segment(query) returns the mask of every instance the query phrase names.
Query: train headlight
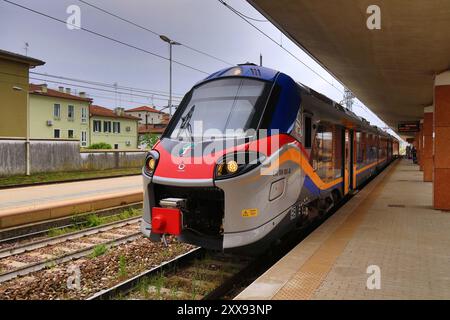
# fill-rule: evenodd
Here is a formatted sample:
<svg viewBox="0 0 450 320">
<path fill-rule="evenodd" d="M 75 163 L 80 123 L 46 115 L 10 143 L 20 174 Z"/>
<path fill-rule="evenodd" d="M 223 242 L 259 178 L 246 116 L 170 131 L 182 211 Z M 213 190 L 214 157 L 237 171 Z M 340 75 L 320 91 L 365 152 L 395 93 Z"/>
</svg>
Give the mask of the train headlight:
<svg viewBox="0 0 450 320">
<path fill-rule="evenodd" d="M 238 168 L 238 163 L 236 161 L 232 160 L 226 163 L 227 172 L 230 172 L 228 173 L 233 174 L 237 172 L 239 167 Z"/>
<path fill-rule="evenodd" d="M 226 154 L 223 158 L 218 161 L 216 166 L 215 173 L 215 179 L 225 179 L 233 177 L 247 172 L 255 168 L 261 164 L 264 160 L 266 156 L 253 152 L 239 152 L 239 153 Z"/>
<path fill-rule="evenodd" d="M 147 176 L 152 176 L 155 170 L 159 159 L 159 153 L 153 150 L 154 151 L 149 152 L 145 160 L 144 169 L 145 174 L 149 175 Z"/>
<path fill-rule="evenodd" d="M 154 158 L 150 158 L 148 161 L 148 166 L 147 164 L 149 171 L 154 171 L 154 170 L 156 167 L 156 160 Z"/>
</svg>

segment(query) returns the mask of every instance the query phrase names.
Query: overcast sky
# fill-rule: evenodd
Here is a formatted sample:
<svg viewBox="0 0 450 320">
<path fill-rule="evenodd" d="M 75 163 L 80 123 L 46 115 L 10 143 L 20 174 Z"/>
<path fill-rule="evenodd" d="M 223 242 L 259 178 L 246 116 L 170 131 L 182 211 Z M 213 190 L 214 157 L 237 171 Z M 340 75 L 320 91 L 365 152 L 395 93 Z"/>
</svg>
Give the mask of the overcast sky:
<svg viewBox="0 0 450 320">
<path fill-rule="evenodd" d="M 90 94 L 96 104 L 112 108 L 119 106 L 127 108 L 153 104 L 159 107 L 167 105 L 167 94 L 169 90 L 169 65 L 168 61 L 80 30 L 69 30 L 66 25 L 17 7 L 0 0 L 0 49 L 25 54 L 25 42 L 29 43 L 28 55 L 46 61 L 45 66 L 35 68 L 34 72 L 98 82 L 154 91 L 160 95 L 124 90 L 117 90 L 126 94 L 114 94 L 114 88 L 95 86 L 103 91 L 77 87 L 71 84 L 94 87 L 94 85 L 35 75 L 30 77 L 68 83 L 67 87 Z M 85 0 L 85 1 L 181 43 L 205 52 L 233 64 L 248 62 L 259 63 L 259 54 L 263 54 L 263 65 L 286 73 L 295 79 L 339 102 L 342 98 L 343 87 L 331 76 L 281 33 L 278 29 L 268 22 L 252 22 L 294 54 L 307 65 L 327 80 L 323 79 L 288 54 L 216 0 Z M 65 21 L 70 16 L 65 12 L 71 4 L 81 7 L 81 27 L 91 30 L 165 57 L 169 56 L 168 45 L 160 40 L 158 36 L 110 16 L 77 0 L 10 0 L 16 3 Z M 173 53 L 173 59 L 211 74 L 229 65 L 193 51 L 183 46 L 175 46 Z M 173 69 L 173 81 L 174 103 L 206 74 L 174 64 Z M 263 16 L 244 0 L 227 0 L 228 4 L 244 14 L 256 19 L 265 20 Z M 354 106 L 353 111 L 381 127 L 386 126 L 380 120 L 359 106 Z M 60 84 L 46 81 L 50 87 L 57 88 Z M 32 83 L 42 83 L 42 80 L 31 79 Z"/>
</svg>

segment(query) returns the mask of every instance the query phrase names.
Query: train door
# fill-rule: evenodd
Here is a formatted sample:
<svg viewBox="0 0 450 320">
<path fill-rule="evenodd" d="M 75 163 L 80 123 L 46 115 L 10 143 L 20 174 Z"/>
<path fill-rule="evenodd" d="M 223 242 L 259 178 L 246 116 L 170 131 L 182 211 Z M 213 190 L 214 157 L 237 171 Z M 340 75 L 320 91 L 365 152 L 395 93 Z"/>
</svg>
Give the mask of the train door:
<svg viewBox="0 0 450 320">
<path fill-rule="evenodd" d="M 353 175 L 353 142 L 352 144 L 353 139 L 352 138 L 353 134 L 352 130 L 346 129 L 345 128 L 344 139 L 344 191 L 344 195 L 347 195 L 350 191 L 352 185 Z"/>
</svg>

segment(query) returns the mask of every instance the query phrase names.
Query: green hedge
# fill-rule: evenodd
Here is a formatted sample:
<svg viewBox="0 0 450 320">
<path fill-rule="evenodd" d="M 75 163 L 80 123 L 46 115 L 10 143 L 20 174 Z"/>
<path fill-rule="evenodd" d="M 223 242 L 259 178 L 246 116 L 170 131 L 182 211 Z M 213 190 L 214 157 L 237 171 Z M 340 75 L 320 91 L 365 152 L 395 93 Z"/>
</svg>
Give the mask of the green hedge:
<svg viewBox="0 0 450 320">
<path fill-rule="evenodd" d="M 112 146 L 110 144 L 102 142 L 98 143 L 96 143 L 89 146 L 88 149 L 112 149 Z"/>
</svg>

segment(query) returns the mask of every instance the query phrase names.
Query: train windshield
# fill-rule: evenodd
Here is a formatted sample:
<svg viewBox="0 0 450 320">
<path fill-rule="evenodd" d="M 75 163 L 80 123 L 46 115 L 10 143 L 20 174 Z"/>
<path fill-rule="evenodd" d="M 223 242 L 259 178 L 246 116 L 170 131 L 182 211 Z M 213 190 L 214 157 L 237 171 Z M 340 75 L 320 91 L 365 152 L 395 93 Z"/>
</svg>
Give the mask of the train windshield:
<svg viewBox="0 0 450 320">
<path fill-rule="evenodd" d="M 246 131 L 251 128 L 256 129 L 263 112 L 267 99 L 270 88 L 270 83 L 258 80 L 243 78 L 228 78 L 211 81 L 196 87 L 182 103 L 173 124 L 171 124 L 169 131 L 166 135 L 173 139 L 224 137 L 237 137 L 246 135 Z"/>
</svg>

